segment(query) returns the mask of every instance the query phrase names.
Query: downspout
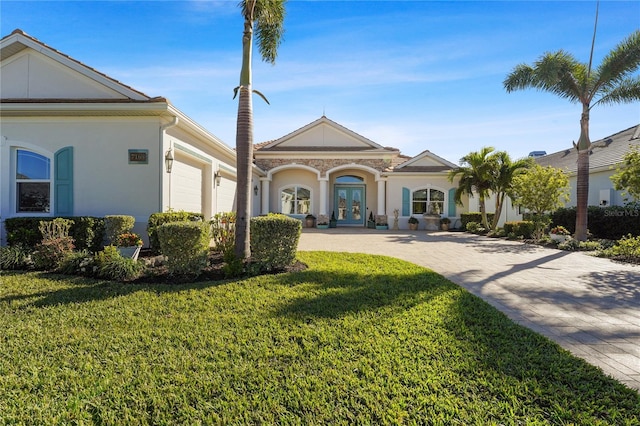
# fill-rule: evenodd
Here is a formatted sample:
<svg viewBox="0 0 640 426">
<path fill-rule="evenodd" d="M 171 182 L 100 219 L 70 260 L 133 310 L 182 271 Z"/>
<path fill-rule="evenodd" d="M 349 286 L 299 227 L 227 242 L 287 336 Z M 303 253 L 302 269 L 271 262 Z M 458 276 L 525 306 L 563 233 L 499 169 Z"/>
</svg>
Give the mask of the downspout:
<svg viewBox="0 0 640 426">
<path fill-rule="evenodd" d="M 173 116 L 172 120 L 170 122 L 160 126 L 159 131 L 159 163 L 161 166 L 159 169 L 159 207 L 158 212 L 163 212 L 163 195 L 164 185 L 163 185 L 165 169 L 164 158 L 165 154 L 164 147 L 164 138 L 166 130 L 175 126 L 178 124 L 179 120 L 177 116 Z M 169 176 L 169 206 L 171 202 L 171 176 Z"/>
</svg>

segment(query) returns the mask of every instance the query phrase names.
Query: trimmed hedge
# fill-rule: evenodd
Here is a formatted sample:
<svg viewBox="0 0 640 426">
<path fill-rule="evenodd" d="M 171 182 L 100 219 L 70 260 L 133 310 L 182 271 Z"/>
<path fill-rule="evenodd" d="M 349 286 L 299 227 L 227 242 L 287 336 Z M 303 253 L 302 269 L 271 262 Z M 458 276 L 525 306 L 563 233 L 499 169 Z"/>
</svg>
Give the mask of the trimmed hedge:
<svg viewBox="0 0 640 426">
<path fill-rule="evenodd" d="M 208 223 L 202 222 L 191 221 L 189 222 L 171 222 L 162 224 L 156 228 L 156 234 L 161 246 L 161 253 L 167 257 L 167 266 L 171 274 L 198 276 L 207 265 L 210 239 L 210 227 Z"/>
<path fill-rule="evenodd" d="M 479 212 L 469 212 L 467 213 L 461 213 L 460 217 L 461 219 L 461 228 L 466 230 L 468 222 L 475 222 L 482 225 L 482 214 Z M 494 217 L 494 213 L 487 213 L 487 219 L 490 225 L 492 222 Z"/>
<path fill-rule="evenodd" d="M 77 250 L 82 250 L 86 249 L 92 252 L 97 252 L 103 249 L 104 227 L 104 218 L 85 216 L 62 217 L 74 221 L 69 231 L 69 236 L 75 240 L 75 245 Z M 20 217 L 18 218 L 9 218 L 5 219 L 5 227 L 7 234 L 7 244 L 10 246 L 20 246 L 32 248 L 42 241 L 42 236 L 39 230 L 39 225 L 41 221 L 51 221 L 55 219 L 54 217 Z"/>
<path fill-rule="evenodd" d="M 156 254 L 160 253 L 161 249 L 160 243 L 157 236 L 156 231 L 158 227 L 166 223 L 175 222 L 182 222 L 203 221 L 205 216 L 201 213 L 189 212 L 180 211 L 182 212 L 160 212 L 152 214 L 149 218 L 147 227 L 147 231 L 151 250 Z"/>
<path fill-rule="evenodd" d="M 512 234 L 518 237 L 522 236 L 523 238 L 527 239 L 531 238 L 535 229 L 535 223 L 532 221 L 513 221 L 509 222 L 505 222 L 504 226 L 504 230 L 507 235 Z"/>
<path fill-rule="evenodd" d="M 127 233 L 132 230 L 135 225 L 135 217 L 128 215 L 108 215 L 104 217 L 105 223 L 105 231 L 108 243 L 113 245 L 117 245 L 118 237 L 122 234 Z"/>
<path fill-rule="evenodd" d="M 596 238 L 613 239 L 617 240 L 628 234 L 636 236 L 640 236 L 640 208 L 633 206 L 610 206 L 606 207 L 592 206 L 588 206 L 588 228 L 590 233 Z M 562 208 L 552 213 L 552 226 L 563 226 L 569 230 L 572 234 L 575 232 L 576 212 L 576 207 Z"/>
<path fill-rule="evenodd" d="M 281 270 L 292 264 L 295 259 L 299 240 L 302 228 L 302 221 L 280 214 L 268 214 L 270 215 L 251 218 L 250 225 L 250 243 L 251 247 L 252 261 L 260 265 L 261 269 L 268 271 Z"/>
</svg>

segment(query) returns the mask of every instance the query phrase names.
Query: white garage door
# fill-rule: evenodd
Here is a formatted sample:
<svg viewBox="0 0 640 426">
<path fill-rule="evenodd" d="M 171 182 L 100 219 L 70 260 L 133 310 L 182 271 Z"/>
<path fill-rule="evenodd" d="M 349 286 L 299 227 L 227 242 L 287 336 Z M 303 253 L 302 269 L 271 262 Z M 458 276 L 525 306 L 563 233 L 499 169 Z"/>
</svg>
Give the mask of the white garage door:
<svg viewBox="0 0 640 426">
<path fill-rule="evenodd" d="M 217 187 L 218 194 L 217 195 L 217 211 L 221 213 L 227 212 L 231 212 L 236 210 L 236 205 L 235 201 L 236 195 L 236 181 L 222 175 L 221 183 L 219 187 Z"/>
<path fill-rule="evenodd" d="M 190 159 L 177 157 L 173 166 L 171 180 L 171 200 L 172 208 L 177 211 L 183 210 L 190 212 L 203 212 L 203 165 Z"/>
</svg>

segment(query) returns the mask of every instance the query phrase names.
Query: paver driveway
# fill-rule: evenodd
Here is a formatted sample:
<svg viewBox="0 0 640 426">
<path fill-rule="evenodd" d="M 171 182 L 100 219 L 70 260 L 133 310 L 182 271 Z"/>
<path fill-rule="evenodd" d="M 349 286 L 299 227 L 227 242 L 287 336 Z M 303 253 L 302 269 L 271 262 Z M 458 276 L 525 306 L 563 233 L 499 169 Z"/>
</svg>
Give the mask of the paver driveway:
<svg viewBox="0 0 640 426">
<path fill-rule="evenodd" d="M 578 252 L 568 252 L 515 242 L 461 233 L 413 231 L 377 231 L 358 228 L 338 228 L 326 230 L 304 229 L 298 250 L 341 251 L 388 255 L 412 262 L 432 269 L 480 297 L 509 316 L 513 320 L 546 336 L 630 387 L 640 390 L 640 266 L 619 263 Z"/>
</svg>

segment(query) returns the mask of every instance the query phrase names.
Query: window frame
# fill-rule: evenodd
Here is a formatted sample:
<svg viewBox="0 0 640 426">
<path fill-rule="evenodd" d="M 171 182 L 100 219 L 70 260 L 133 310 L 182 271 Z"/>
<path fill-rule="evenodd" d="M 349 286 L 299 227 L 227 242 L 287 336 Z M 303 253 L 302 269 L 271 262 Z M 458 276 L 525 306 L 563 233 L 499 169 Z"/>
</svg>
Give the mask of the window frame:
<svg viewBox="0 0 640 426">
<path fill-rule="evenodd" d="M 18 216 L 22 215 L 27 216 L 52 216 L 54 209 L 54 180 L 53 176 L 54 170 L 54 157 L 49 153 L 39 150 L 23 146 L 14 146 L 11 153 L 11 159 L 12 165 L 10 174 L 12 201 L 11 199 L 12 210 L 14 215 Z M 20 210 L 20 188 L 21 184 L 48 184 L 48 207 L 44 210 Z M 19 155 L 20 151 L 36 155 L 48 161 L 48 179 L 39 178 L 37 179 L 22 179 L 18 177 L 19 159 Z"/>
<path fill-rule="evenodd" d="M 292 217 L 304 217 L 309 214 L 313 211 L 313 192 L 311 188 L 305 185 L 294 184 L 292 185 L 287 185 L 280 188 L 279 193 L 279 204 L 280 208 L 279 209 L 280 213 Z M 294 213 L 284 212 L 283 205 L 283 193 L 287 190 L 293 188 L 295 192 L 295 196 L 292 200 Z M 298 193 L 300 189 L 306 190 L 309 194 L 308 203 L 308 211 L 305 213 L 298 213 L 298 203 L 302 201 L 308 201 L 305 199 L 298 199 Z"/>
<path fill-rule="evenodd" d="M 410 215 L 431 214 L 446 215 L 445 207 L 447 204 L 447 192 L 439 188 L 428 186 L 411 190 L 410 195 Z M 432 191 L 436 191 L 442 194 L 442 200 L 432 200 Z M 416 212 L 415 207 L 416 203 L 424 204 L 424 212 Z M 424 191 L 426 196 L 424 199 L 415 200 L 416 193 Z M 437 204 L 440 206 L 438 213 L 432 213 L 433 204 Z"/>
</svg>

